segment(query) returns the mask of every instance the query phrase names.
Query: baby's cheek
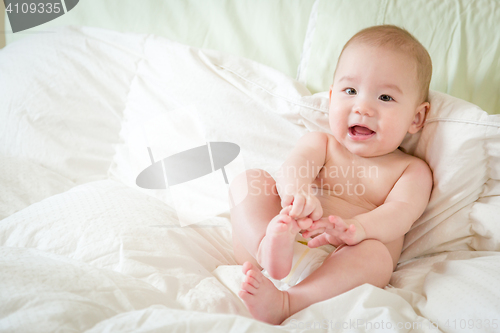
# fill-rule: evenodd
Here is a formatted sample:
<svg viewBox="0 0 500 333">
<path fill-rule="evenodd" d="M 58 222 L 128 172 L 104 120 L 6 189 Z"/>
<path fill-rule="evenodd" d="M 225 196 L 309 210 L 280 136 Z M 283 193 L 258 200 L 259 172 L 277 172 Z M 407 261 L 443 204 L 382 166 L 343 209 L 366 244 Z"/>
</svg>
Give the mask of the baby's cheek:
<svg viewBox="0 0 500 333">
<path fill-rule="evenodd" d="M 341 125 L 343 121 L 340 116 L 336 113 L 330 113 L 329 120 L 329 124 L 331 129 L 333 130 L 335 129 L 336 131 L 340 130 L 341 126 Z"/>
<path fill-rule="evenodd" d="M 390 125 L 389 127 L 384 129 L 383 134 L 384 140 L 387 144 L 392 146 L 395 149 L 397 149 L 403 140 L 407 132 L 407 129 L 405 128 L 405 124 L 399 124 L 395 123 Z"/>
<path fill-rule="evenodd" d="M 330 125 L 330 129 L 332 133 L 332 134 L 337 140 L 341 140 L 347 133 L 347 128 L 345 128 L 338 123 L 335 123 Z"/>
</svg>

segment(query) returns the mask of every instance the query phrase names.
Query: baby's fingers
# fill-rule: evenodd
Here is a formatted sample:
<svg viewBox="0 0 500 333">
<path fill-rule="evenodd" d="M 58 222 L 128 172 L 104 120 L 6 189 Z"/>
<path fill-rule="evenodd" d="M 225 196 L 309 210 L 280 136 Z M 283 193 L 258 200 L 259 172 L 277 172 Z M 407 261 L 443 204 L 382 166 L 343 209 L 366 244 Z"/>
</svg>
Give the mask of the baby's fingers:
<svg viewBox="0 0 500 333">
<path fill-rule="evenodd" d="M 346 231 L 341 235 L 339 237 L 342 241 L 349 245 L 354 245 L 360 242 L 356 234 L 356 226 L 354 225 L 350 225 Z"/>
<path fill-rule="evenodd" d="M 313 237 L 317 235 L 321 234 L 325 232 L 325 229 L 323 228 L 318 229 L 314 230 L 311 230 L 309 227 L 309 229 L 302 232 L 302 236 L 305 238 Z"/>
<path fill-rule="evenodd" d="M 326 218 L 320 218 L 322 219 L 315 220 L 310 228 L 310 230 L 315 230 L 321 228 L 326 228 L 330 229 L 334 227 L 333 223 L 328 220 L 330 219 Z"/>
<path fill-rule="evenodd" d="M 350 226 L 348 227 L 346 232 L 349 237 L 354 237 L 356 233 L 356 226 L 354 224 L 350 224 L 352 225 L 348 225 Z"/>
<path fill-rule="evenodd" d="M 305 198 L 302 196 L 299 195 L 294 197 L 292 208 L 289 215 L 296 218 L 297 217 L 299 217 L 303 210 L 305 203 Z"/>
<path fill-rule="evenodd" d="M 323 214 L 323 210 L 321 206 L 322 205 L 318 205 L 312 212 L 309 216 L 313 221 L 320 220 L 322 218 Z"/>
<path fill-rule="evenodd" d="M 340 231 L 344 231 L 348 229 L 349 225 L 341 218 L 337 216 L 330 215 L 328 218 L 330 222 L 334 224 L 334 228 Z"/>
<path fill-rule="evenodd" d="M 285 194 L 281 199 L 281 204 L 283 208 L 284 208 L 292 204 L 294 198 L 293 195 Z"/>
<path fill-rule="evenodd" d="M 315 248 L 320 246 L 330 244 L 328 240 L 327 239 L 327 235 L 323 233 L 323 234 L 320 235 L 310 240 L 307 245 L 311 248 Z"/>
</svg>

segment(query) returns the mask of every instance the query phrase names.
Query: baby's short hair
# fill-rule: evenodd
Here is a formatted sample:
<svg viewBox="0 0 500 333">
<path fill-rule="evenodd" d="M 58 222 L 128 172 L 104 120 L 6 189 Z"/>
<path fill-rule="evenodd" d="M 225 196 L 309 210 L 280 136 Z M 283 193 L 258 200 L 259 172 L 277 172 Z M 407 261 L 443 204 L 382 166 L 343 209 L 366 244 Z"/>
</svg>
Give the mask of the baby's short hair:
<svg viewBox="0 0 500 333">
<path fill-rule="evenodd" d="M 404 29 L 393 25 L 379 25 L 363 29 L 357 33 L 345 44 L 339 57 L 339 60 L 347 46 L 353 43 L 361 43 L 373 46 L 388 46 L 401 51 L 411 56 L 415 59 L 417 67 L 417 78 L 419 82 L 419 86 L 421 93 L 421 102 L 428 101 L 429 86 L 432 74 L 432 61 L 426 49 L 414 36 Z"/>
</svg>

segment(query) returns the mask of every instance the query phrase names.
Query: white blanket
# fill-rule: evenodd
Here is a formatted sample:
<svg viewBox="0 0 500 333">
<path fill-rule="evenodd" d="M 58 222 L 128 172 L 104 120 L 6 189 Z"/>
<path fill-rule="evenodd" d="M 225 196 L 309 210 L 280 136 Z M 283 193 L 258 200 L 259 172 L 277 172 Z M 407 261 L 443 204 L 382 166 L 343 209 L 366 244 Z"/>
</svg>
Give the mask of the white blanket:
<svg viewBox="0 0 500 333">
<path fill-rule="evenodd" d="M 491 240 L 480 250 L 447 249 L 436 241 L 436 233 L 430 246 L 408 247 L 412 250 L 393 275 L 390 285 L 383 290 L 369 285 L 363 285 L 337 297 L 312 305 L 275 327 L 253 320 L 236 294 L 243 277 L 233 255 L 228 211 L 223 212 L 197 224 L 182 227 L 167 190 L 148 191 L 135 186 L 134 179 L 143 166 L 143 153 L 135 153 L 132 121 L 139 114 L 153 118 L 165 110 L 194 110 L 193 118 L 200 119 L 206 139 L 236 141 L 241 147 L 245 166 L 276 170 L 298 138 L 307 131 L 323 129 L 326 113 L 324 96 L 311 96 L 300 84 L 269 68 L 247 60 L 207 51 L 200 51 L 153 36 L 118 33 L 91 28 L 68 28 L 52 35 L 23 40 L 0 51 L 1 89 L 0 153 L 2 170 L 9 168 L 11 176 L 0 178 L 3 193 L 18 200 L 15 209 L 2 209 L 8 217 L 0 221 L 0 332 L 106 331 L 152 332 L 157 331 L 269 332 L 290 329 L 329 331 L 459 332 L 463 330 L 493 332 L 498 331 L 500 258 L 495 227 L 489 229 L 477 217 L 475 225 L 486 228 L 475 239 Z M 31 182 L 14 172 L 9 160 L 27 159 L 37 166 L 29 169 Z M 496 200 L 491 184 L 498 184 L 485 174 L 482 184 L 490 184 L 481 192 Z M 420 239 L 416 231 L 412 245 L 430 237 L 428 229 Z M 435 197 L 433 212 L 446 220 L 437 210 L 440 199 Z M 28 64 L 36 67 L 36 72 L 21 71 Z M 490 128 L 496 123 L 489 118 L 482 121 Z M 430 146 L 413 144 L 407 142 L 411 149 Z M 427 143 L 432 136 L 422 133 Z M 32 188 L 32 181 L 42 184 Z"/>
</svg>

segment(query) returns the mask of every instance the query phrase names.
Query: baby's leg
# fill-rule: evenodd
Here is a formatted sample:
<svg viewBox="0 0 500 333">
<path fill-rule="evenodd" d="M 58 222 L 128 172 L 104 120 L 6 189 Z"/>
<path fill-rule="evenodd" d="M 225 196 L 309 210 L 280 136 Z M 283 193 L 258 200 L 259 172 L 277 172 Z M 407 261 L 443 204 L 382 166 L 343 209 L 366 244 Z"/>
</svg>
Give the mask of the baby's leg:
<svg viewBox="0 0 500 333">
<path fill-rule="evenodd" d="M 244 198 L 242 202 L 231 208 L 231 221 L 233 228 L 233 245 L 237 263 L 242 264 L 248 260 L 257 269 L 265 268 L 273 278 L 280 279 L 286 276 L 291 269 L 293 256 L 293 244 L 295 237 L 300 230 L 295 220 L 286 214 L 279 214 L 281 210 L 281 200 L 277 192 L 275 181 L 270 174 L 263 170 L 253 169 L 236 177 L 230 187 L 230 194 L 235 198 Z"/>
<path fill-rule="evenodd" d="M 239 295 L 243 300 L 254 318 L 273 324 L 279 324 L 289 316 L 313 304 L 341 294 L 363 284 L 368 283 L 381 288 L 387 285 L 393 271 L 393 258 L 387 246 L 376 240 L 365 240 L 353 246 L 346 246 L 331 254 L 318 269 L 300 283 L 285 292 L 280 291 L 256 269 L 247 264 L 243 265 L 243 271 L 246 275 Z"/>
<path fill-rule="evenodd" d="M 388 284 L 393 271 L 393 260 L 391 254 L 386 246 L 378 240 L 373 240 L 369 239 L 361 242 L 354 246 L 345 246 L 338 251 L 330 255 L 320 267 L 300 283 L 292 288 L 288 289 L 290 301 L 290 312 L 295 313 L 310 305 L 333 297 L 341 294 L 365 283 L 368 283 L 378 287 L 383 288 Z"/>
</svg>

